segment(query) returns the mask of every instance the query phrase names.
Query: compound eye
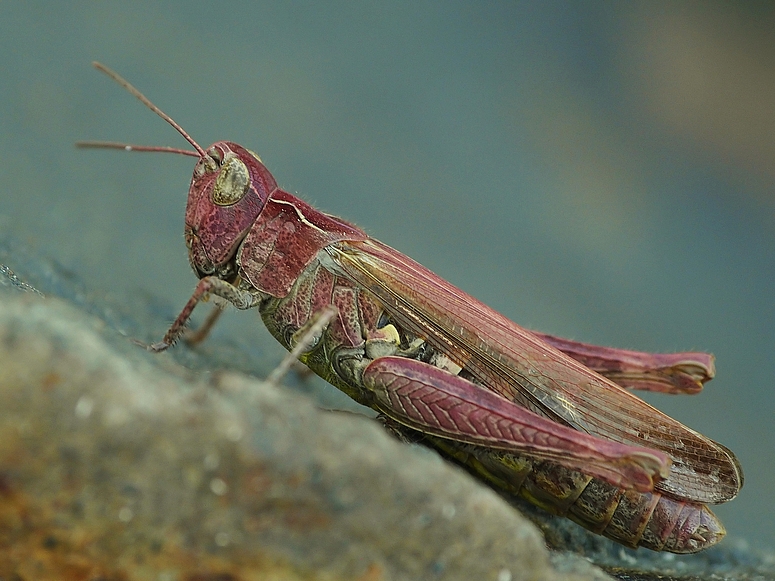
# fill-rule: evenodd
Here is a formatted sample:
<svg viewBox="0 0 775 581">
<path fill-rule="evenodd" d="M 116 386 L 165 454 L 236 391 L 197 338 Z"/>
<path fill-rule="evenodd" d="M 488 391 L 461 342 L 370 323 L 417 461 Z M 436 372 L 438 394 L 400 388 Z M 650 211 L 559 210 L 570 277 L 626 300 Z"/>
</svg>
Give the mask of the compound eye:
<svg viewBox="0 0 775 581">
<path fill-rule="evenodd" d="M 232 157 L 225 162 L 221 168 L 215 181 L 211 195 L 211 199 L 214 204 L 221 206 L 229 206 L 238 202 L 245 194 L 250 184 L 250 178 L 247 166 L 238 157 Z"/>
</svg>

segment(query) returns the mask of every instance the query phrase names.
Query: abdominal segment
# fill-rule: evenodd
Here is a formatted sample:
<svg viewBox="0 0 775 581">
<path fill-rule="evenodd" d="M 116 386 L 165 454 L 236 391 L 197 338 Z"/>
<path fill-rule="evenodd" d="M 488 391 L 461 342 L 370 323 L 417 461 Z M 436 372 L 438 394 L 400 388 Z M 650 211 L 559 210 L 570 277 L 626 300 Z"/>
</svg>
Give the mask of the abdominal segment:
<svg viewBox="0 0 775 581">
<path fill-rule="evenodd" d="M 717 543 L 725 534 L 724 528 L 707 506 L 675 499 L 660 493 L 642 493 L 621 489 L 600 480 L 551 462 L 534 460 L 529 457 L 450 441 L 423 435 L 422 441 L 436 448 L 504 492 L 521 497 L 550 513 L 568 518 L 591 531 L 633 548 L 644 547 L 652 550 L 679 553 L 695 553 Z"/>
</svg>

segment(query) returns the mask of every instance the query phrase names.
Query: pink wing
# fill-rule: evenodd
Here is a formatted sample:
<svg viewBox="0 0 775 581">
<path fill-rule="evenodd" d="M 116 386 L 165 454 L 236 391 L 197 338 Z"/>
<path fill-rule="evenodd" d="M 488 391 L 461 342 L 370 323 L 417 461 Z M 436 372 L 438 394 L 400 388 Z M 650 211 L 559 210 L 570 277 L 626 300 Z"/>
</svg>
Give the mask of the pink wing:
<svg viewBox="0 0 775 581">
<path fill-rule="evenodd" d="M 669 477 L 658 484 L 656 489 L 680 498 L 702 503 L 720 503 L 734 498 L 742 485 L 742 472 L 734 455 L 727 449 L 667 416 L 607 379 L 574 360 L 462 291 L 451 285 L 415 261 L 376 240 L 370 239 L 362 242 L 345 242 L 326 247 L 327 251 L 343 274 L 372 292 L 382 303 L 397 323 L 423 338 L 466 370 L 483 386 L 537 413 L 583 432 L 626 444 L 648 447 L 668 454 L 673 462 Z"/>
<path fill-rule="evenodd" d="M 621 386 L 627 388 L 675 394 L 695 394 L 701 391 L 705 383 L 713 378 L 715 374 L 714 358 L 712 354 L 697 352 L 654 354 L 592 345 L 553 336 L 535 331 L 531 331 L 535 336 Z"/>
</svg>

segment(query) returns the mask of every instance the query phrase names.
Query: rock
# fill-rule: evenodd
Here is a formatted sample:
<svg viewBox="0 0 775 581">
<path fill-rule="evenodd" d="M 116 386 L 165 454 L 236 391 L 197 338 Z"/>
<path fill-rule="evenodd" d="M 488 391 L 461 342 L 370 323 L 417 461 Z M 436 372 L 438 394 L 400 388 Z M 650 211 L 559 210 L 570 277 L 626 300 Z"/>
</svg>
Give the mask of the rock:
<svg viewBox="0 0 775 581">
<path fill-rule="evenodd" d="M 552 568 L 539 531 L 494 493 L 424 448 L 407 446 L 393 440 L 373 420 L 350 413 L 319 411 L 308 398 L 238 373 L 219 373 L 205 378 L 173 364 L 166 355 L 154 357 L 133 346 L 121 349 L 102 336 L 114 332 L 102 321 L 55 297 L 6 291 L 0 295 L 0 573 L 2 579 L 391 579 L 570 579 Z"/>
</svg>

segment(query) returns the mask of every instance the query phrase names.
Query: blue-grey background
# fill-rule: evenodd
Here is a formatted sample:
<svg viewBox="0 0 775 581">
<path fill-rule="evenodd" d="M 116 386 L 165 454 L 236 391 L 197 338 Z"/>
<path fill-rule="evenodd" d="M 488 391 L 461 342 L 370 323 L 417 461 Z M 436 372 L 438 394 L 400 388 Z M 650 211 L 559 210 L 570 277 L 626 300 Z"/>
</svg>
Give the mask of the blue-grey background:
<svg viewBox="0 0 775 581">
<path fill-rule="evenodd" d="M 182 237 L 182 218 L 193 159 L 179 156 L 75 150 L 75 139 L 106 139 L 158 145 L 185 145 L 172 129 L 88 64 L 100 59 L 133 82 L 205 146 L 218 139 L 234 140 L 258 152 L 282 186 L 329 212 L 346 217 L 525 326 L 592 342 L 653 351 L 700 349 L 716 353 L 719 374 L 700 397 L 648 397 L 672 416 L 734 449 L 746 470 L 746 486 L 737 500 L 717 509 L 732 535 L 760 547 L 775 547 L 775 435 L 772 428 L 775 397 L 775 11 L 770 4 L 632 2 L 520 3 L 412 2 L 379 3 L 147 2 L 0 3 L 0 150 L 2 154 L 0 226 L 77 272 L 92 289 L 107 289 L 117 297 L 147 291 L 181 308 L 194 286 Z M 242 336 L 271 357 L 281 357 L 253 313 L 232 313 L 213 337 Z"/>
</svg>

